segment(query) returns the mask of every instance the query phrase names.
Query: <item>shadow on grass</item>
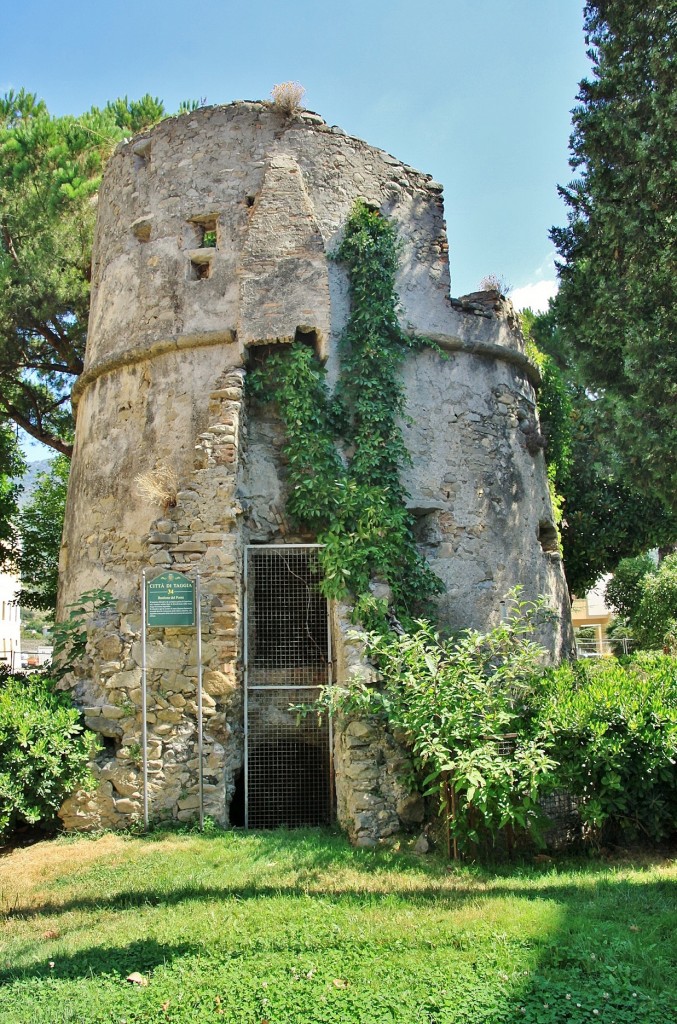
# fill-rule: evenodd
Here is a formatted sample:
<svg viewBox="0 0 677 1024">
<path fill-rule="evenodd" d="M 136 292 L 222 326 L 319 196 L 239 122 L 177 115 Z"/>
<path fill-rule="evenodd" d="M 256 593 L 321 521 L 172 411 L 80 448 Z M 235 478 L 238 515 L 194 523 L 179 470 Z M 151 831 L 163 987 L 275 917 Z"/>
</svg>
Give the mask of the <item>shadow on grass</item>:
<svg viewBox="0 0 677 1024">
<path fill-rule="evenodd" d="M 405 853 L 353 850 L 341 837 L 319 832 L 281 833 L 206 835 L 205 860 L 198 868 L 209 876 L 205 882 L 164 889 L 150 884 L 129 885 L 111 894 L 12 907 L 10 915 L 34 920 L 73 912 L 126 911 L 187 905 L 187 921 L 192 903 L 293 899 L 322 903 L 321 913 L 331 916 L 332 905 L 351 915 L 383 903 L 384 898 L 409 909 L 452 911 L 471 904 L 481 909 L 494 900 L 551 901 L 557 905 L 552 927 L 540 934 L 496 936 L 494 942 L 523 947 L 527 971 L 517 970 L 510 977 L 498 975 L 498 960 L 488 953 L 487 936 L 474 935 L 474 924 L 439 938 L 435 948 L 449 966 L 440 977 L 440 991 L 447 989 L 446 974 L 481 969 L 484 985 L 505 992 L 505 1004 L 495 1022 L 523 1021 L 527 1024 L 576 1024 L 593 1020 L 619 1024 L 675 1024 L 677 1018 L 670 1006 L 670 989 L 674 986 L 677 922 L 677 881 L 648 876 L 614 877 L 608 864 L 568 861 L 541 869 L 525 865 L 505 865 L 491 872 L 483 868 L 449 871 L 446 864 Z M 94 946 L 58 957 L 52 969 L 42 960 L 24 968 L 0 970 L 0 984 L 27 980 L 105 978 L 121 981 L 134 970 L 146 975 L 163 965 L 194 956 L 243 961 L 280 953 L 295 957 L 287 935 L 234 949 L 227 931 L 212 944 L 160 942 L 150 938 L 112 947 Z M 224 851 L 246 855 L 253 878 L 238 886 L 228 879 L 229 859 L 213 861 L 222 842 Z M 441 1024 L 457 1020 L 448 998 L 431 992 L 421 1022 Z M 401 943 L 393 940 L 379 945 L 357 937 L 348 941 L 365 959 L 396 955 Z M 339 934 L 319 937 L 314 956 L 338 960 L 346 954 L 346 941 Z M 423 962 L 433 936 L 413 926 L 405 941 L 415 964 Z M 322 874 L 354 869 L 357 875 L 335 885 Z M 297 881 L 289 884 L 271 884 L 276 870 L 296 874 Z M 169 831 L 142 838 L 144 846 L 179 837 Z M 153 864 L 140 862 L 140 870 L 152 879 Z M 557 878 L 557 871 L 576 872 L 576 879 Z M 410 891 L 407 880 L 414 876 L 419 887 Z M 405 877 L 398 888 L 391 870 Z M 190 835 L 184 838 L 197 841 L 199 852 L 202 836 Z M 478 1015 L 477 1020 L 494 1022 L 494 1018 Z M 653 975 L 645 963 L 655 961 Z M 361 889 L 359 875 L 367 876 Z"/>
<path fill-rule="evenodd" d="M 60 954 L 56 960 L 37 963 L 29 968 L 5 968 L 0 971 L 0 986 L 12 981 L 29 979 L 45 980 L 49 979 L 72 980 L 76 979 L 107 976 L 124 980 L 135 971 L 145 975 L 161 965 L 169 965 L 175 960 L 197 953 L 200 947 L 186 943 L 172 944 L 159 942 L 149 938 L 132 942 L 123 946 L 95 946 L 70 954 Z"/>
<path fill-rule="evenodd" d="M 173 907 L 194 902 L 222 903 L 288 899 L 329 900 L 336 907 L 358 909 L 381 904 L 386 897 L 411 909 L 435 907 L 446 910 L 458 909 L 469 903 L 475 905 L 497 900 L 515 898 L 528 902 L 553 901 L 569 908 L 591 908 L 596 901 L 616 900 L 622 895 L 627 910 L 636 899 L 642 900 L 650 891 L 652 899 L 672 904 L 677 917 L 677 879 L 616 879 L 609 876 L 607 867 L 587 869 L 579 882 L 564 881 L 560 883 L 548 872 L 548 881 L 544 883 L 542 874 L 532 871 L 522 877 L 522 884 L 501 884 L 501 876 L 493 875 L 494 885 L 480 889 L 472 876 L 465 881 L 437 869 L 437 882 L 411 890 L 393 887 L 391 878 L 385 877 L 381 888 L 364 888 L 349 882 L 333 887 L 314 873 L 331 866 L 337 867 L 336 861 L 325 863 L 323 858 L 316 870 L 300 865 L 298 881 L 292 884 L 270 884 L 264 879 L 246 884 L 193 884 L 163 889 L 153 886 L 127 888 L 110 894 L 44 902 L 39 905 L 14 903 L 2 916 L 34 920 L 42 917 L 51 918 L 77 911 L 101 911 L 122 912 L 146 908 Z M 215 875 L 229 870 L 227 866 L 206 866 Z"/>
</svg>

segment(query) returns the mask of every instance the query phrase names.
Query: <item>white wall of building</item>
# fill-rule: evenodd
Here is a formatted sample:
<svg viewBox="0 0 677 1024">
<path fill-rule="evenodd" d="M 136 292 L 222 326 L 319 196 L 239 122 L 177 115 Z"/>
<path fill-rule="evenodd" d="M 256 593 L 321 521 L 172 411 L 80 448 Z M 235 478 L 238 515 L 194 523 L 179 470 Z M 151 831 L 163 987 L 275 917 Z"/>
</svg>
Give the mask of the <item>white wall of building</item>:
<svg viewBox="0 0 677 1024">
<path fill-rule="evenodd" d="M 15 600 L 19 587 L 19 581 L 16 576 L 5 573 L 0 573 L 0 665 L 13 669 L 19 669 L 21 645 L 20 631 L 21 625 L 19 607 Z"/>
</svg>

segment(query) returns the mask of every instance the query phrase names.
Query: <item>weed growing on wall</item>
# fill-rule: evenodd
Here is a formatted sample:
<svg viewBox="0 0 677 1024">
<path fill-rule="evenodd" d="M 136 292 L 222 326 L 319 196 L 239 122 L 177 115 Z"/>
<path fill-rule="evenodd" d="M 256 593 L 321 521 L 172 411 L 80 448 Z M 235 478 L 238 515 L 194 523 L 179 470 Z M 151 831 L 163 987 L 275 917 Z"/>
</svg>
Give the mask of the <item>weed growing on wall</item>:
<svg viewBox="0 0 677 1024">
<path fill-rule="evenodd" d="M 323 368 L 309 347 L 296 343 L 271 356 L 265 367 L 249 375 L 250 388 L 259 399 L 276 399 L 286 432 L 285 452 L 289 467 L 288 513 L 296 523 L 313 531 L 323 546 L 321 553 L 326 595 L 339 598 L 349 592 L 358 599 L 367 593 L 371 578 L 379 577 L 392 587 L 395 606 L 401 614 L 412 614 L 443 589 L 441 583 L 418 552 L 413 535 L 413 520 L 405 505 L 407 494 L 400 480 L 400 469 L 410 460 L 399 424 L 404 414 L 405 397 L 400 372 L 408 350 L 423 343 L 406 335 L 398 323 L 395 278 L 397 266 L 397 242 L 394 228 L 375 211 L 358 202 L 350 216 L 343 241 L 335 256 L 350 270 L 351 313 L 341 344 L 341 375 L 334 397 L 329 396 Z M 336 445 L 340 437 L 350 455 L 344 461 Z"/>
<path fill-rule="evenodd" d="M 52 632 L 53 640 L 53 653 L 51 671 L 54 678 L 61 678 L 73 665 L 85 656 L 87 641 L 87 628 L 89 621 L 99 613 L 107 611 L 114 607 L 113 595 L 105 589 L 97 588 L 81 594 L 75 602 L 66 606 L 68 610 L 67 617 L 54 625 Z"/>
</svg>

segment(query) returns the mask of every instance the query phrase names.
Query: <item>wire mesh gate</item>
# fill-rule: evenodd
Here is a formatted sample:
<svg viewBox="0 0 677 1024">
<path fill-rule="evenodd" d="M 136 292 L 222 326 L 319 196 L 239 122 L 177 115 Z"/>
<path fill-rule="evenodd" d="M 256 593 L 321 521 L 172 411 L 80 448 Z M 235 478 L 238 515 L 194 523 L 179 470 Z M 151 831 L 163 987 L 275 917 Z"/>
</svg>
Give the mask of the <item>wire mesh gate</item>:
<svg viewBox="0 0 677 1024">
<path fill-rule="evenodd" d="M 319 694 L 320 688 L 331 683 L 331 643 L 328 603 L 319 590 L 322 576 L 318 560 L 318 545 L 248 545 L 245 554 L 245 697 L 244 816 L 246 829 L 325 824 L 330 821 L 333 807 L 332 720 L 311 713 L 301 720 L 289 709 L 290 705 L 312 702 Z"/>
</svg>

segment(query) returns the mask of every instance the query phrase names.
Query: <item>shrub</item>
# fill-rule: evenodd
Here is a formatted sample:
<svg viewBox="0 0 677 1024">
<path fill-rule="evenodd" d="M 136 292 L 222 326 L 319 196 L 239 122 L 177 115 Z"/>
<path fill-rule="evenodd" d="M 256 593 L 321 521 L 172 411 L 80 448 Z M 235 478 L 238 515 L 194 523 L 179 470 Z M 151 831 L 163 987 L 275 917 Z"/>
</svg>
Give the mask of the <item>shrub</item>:
<svg viewBox="0 0 677 1024">
<path fill-rule="evenodd" d="M 634 558 L 625 558 L 620 561 L 605 588 L 605 599 L 608 605 L 626 620 L 632 619 L 642 598 L 643 590 L 643 581 L 647 576 L 656 572 L 656 565 L 649 555 L 644 554 Z"/>
<path fill-rule="evenodd" d="M 550 788 L 555 764 L 542 742 L 532 734 L 528 707 L 543 649 L 531 640 L 540 605 L 513 600 L 509 619 L 485 634 L 471 629 L 452 639 L 445 639 L 428 623 L 421 621 L 415 631 L 403 635 L 371 633 L 366 638 L 367 653 L 378 669 L 380 680 L 377 686 L 359 680 L 348 689 L 334 686 L 325 691 L 325 705 L 350 713 L 373 715 L 388 722 L 391 729 L 405 740 L 411 752 L 418 782 L 426 794 L 440 797 L 441 810 L 453 836 L 463 848 L 493 845 L 500 830 L 506 827 L 537 831 L 540 795 Z"/>
<path fill-rule="evenodd" d="M 559 762 L 559 784 L 578 800 L 581 816 L 590 835 L 606 841 L 643 836 L 657 842 L 671 835 L 677 827 L 677 776 L 674 769 L 677 752 L 677 658 L 642 653 L 623 665 L 614 660 L 563 665 L 545 672 L 537 719 L 551 756 Z"/>
<path fill-rule="evenodd" d="M 623 618 L 614 618 L 606 630 L 606 635 L 613 653 L 617 658 L 626 655 L 634 650 L 636 645 L 632 629 Z"/>
<path fill-rule="evenodd" d="M 88 782 L 90 778 L 87 764 L 95 741 L 94 735 L 84 730 L 79 720 L 79 714 L 66 695 L 55 690 L 53 681 L 44 675 L 36 674 L 30 676 L 6 675 L 0 684 L 0 837 L 5 837 L 21 824 L 52 824 L 65 797 L 77 787 Z"/>
<path fill-rule="evenodd" d="M 664 649 L 677 654 L 677 574 L 677 553 L 664 558 L 657 571 L 644 577 L 642 584 L 642 596 L 632 620 L 633 631 L 640 645 L 646 649 Z"/>
</svg>

